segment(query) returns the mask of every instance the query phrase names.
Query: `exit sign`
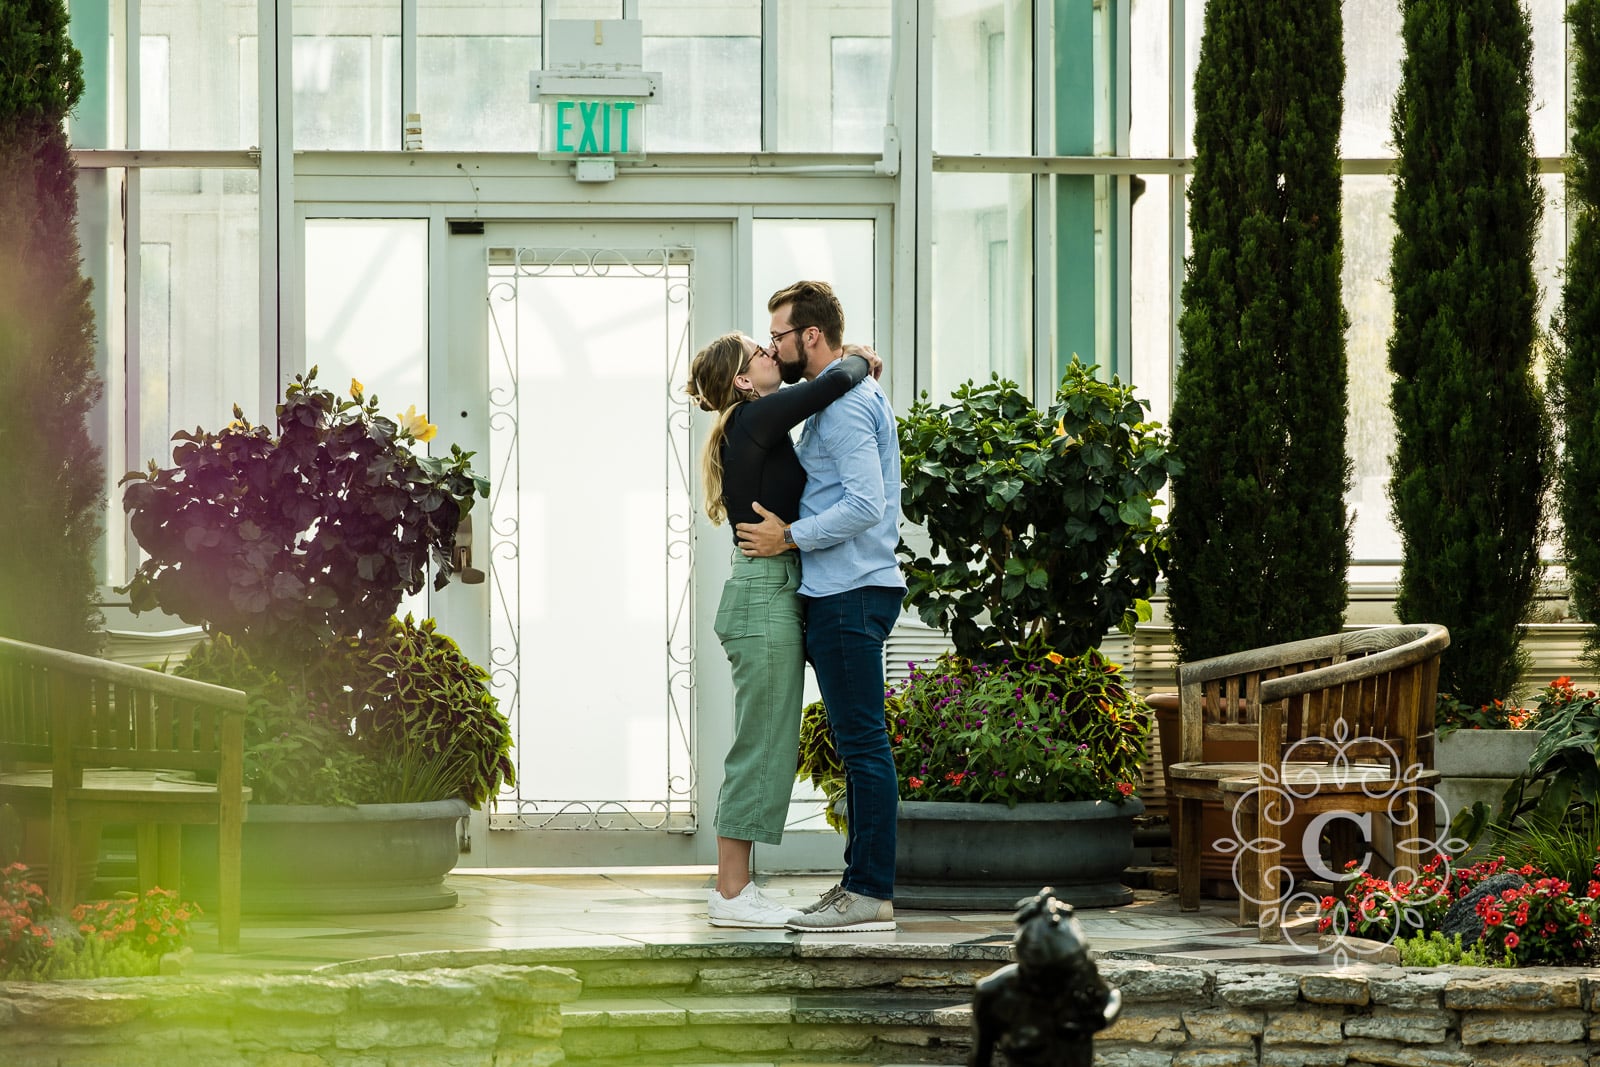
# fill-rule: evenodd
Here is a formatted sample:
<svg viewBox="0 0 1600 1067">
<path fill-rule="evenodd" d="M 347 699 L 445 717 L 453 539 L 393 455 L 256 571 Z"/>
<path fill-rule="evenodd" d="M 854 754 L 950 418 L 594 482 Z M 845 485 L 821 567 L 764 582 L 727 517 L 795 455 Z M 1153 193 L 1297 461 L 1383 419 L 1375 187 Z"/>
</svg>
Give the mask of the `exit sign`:
<svg viewBox="0 0 1600 1067">
<path fill-rule="evenodd" d="M 565 155 L 638 155 L 643 153 L 643 108 L 633 99 L 557 99 L 542 100 L 546 115 L 545 151 Z"/>
</svg>

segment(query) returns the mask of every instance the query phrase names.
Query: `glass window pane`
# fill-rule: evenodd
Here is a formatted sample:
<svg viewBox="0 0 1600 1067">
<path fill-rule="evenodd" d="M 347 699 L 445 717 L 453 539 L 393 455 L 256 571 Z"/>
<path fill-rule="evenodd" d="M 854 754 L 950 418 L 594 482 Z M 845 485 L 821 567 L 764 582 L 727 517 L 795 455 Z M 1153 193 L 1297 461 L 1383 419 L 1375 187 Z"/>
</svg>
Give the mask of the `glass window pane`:
<svg viewBox="0 0 1600 1067">
<path fill-rule="evenodd" d="M 1400 84 L 1404 44 L 1401 36 L 1402 12 L 1394 0 L 1345 0 L 1343 6 L 1346 77 L 1340 151 L 1348 157 L 1386 157 L 1394 155 L 1391 122 L 1394 100 Z"/>
<path fill-rule="evenodd" d="M 141 146 L 192 149 L 225 149 L 258 146 L 260 138 L 253 122 L 247 127 L 240 123 L 241 115 L 254 112 L 259 83 L 255 52 L 242 50 L 239 43 L 246 37 L 254 38 L 258 30 L 258 6 L 256 0 L 220 4 L 213 0 L 142 0 L 139 8 L 140 32 L 143 37 L 140 114 L 142 127 Z M 151 47 L 163 48 L 161 80 L 153 81 Z M 152 39 L 163 40 L 165 45 L 152 46 Z"/>
<path fill-rule="evenodd" d="M 755 219 L 752 230 L 753 257 L 751 334 L 765 342 L 771 325 L 766 303 L 773 293 L 800 279 L 826 280 L 835 290 L 845 313 L 844 342 L 877 345 L 874 269 L 875 223 L 871 220 L 835 219 Z M 911 373 L 911 353 L 900 361 L 904 373 Z M 892 365 L 891 354 L 884 352 L 885 363 Z"/>
<path fill-rule="evenodd" d="M 1194 156 L 1194 80 L 1198 64 L 1204 20 L 1204 0 L 1189 0 L 1184 4 L 1185 34 L 1184 125 L 1186 130 L 1184 155 Z"/>
<path fill-rule="evenodd" d="M 1157 157 L 1169 155 L 1171 99 L 1169 74 L 1170 38 L 1168 31 L 1168 0 L 1132 0 L 1130 7 L 1130 69 L 1133 74 L 1129 79 L 1130 114 L 1129 119 L 1130 154 L 1136 157 Z"/>
<path fill-rule="evenodd" d="M 140 148 L 170 148 L 171 91 L 170 42 L 168 37 L 146 35 L 141 38 L 140 72 L 140 126 L 138 142 Z"/>
<path fill-rule="evenodd" d="M 1569 103 L 1567 82 L 1569 66 L 1566 50 L 1568 36 L 1565 21 L 1566 0 L 1530 0 L 1526 7 L 1530 11 L 1533 40 L 1531 116 L 1535 154 L 1543 156 L 1559 155 L 1566 151 L 1566 132 Z"/>
<path fill-rule="evenodd" d="M 251 420 L 261 420 L 259 353 L 259 177 L 255 171 L 177 170 L 162 172 L 149 171 L 142 175 L 139 326 L 137 380 L 130 383 L 130 409 L 138 412 L 136 466 L 151 458 L 166 466 L 171 462 L 171 434 L 179 429 L 218 429 L 230 421 L 236 403 Z"/>
<path fill-rule="evenodd" d="M 1394 439 L 1394 423 L 1390 406 L 1392 376 L 1387 365 L 1387 342 L 1392 326 L 1393 304 L 1389 273 L 1394 226 L 1391 215 L 1393 188 L 1388 176 L 1345 176 L 1343 191 L 1344 258 L 1342 280 L 1343 296 L 1350 323 L 1346 336 L 1348 395 L 1347 450 L 1353 464 L 1353 482 L 1347 502 L 1354 517 L 1353 557 L 1358 560 L 1399 560 L 1401 544 L 1393 524 L 1387 492 Z"/>
<path fill-rule="evenodd" d="M 89 149 L 126 147 L 126 121 L 129 96 L 125 73 L 130 67 L 126 49 L 127 12 L 124 0 L 99 0 L 93 4 L 75 3 L 71 5 L 68 33 L 73 45 L 81 54 L 85 89 L 66 123 L 73 148 Z"/>
<path fill-rule="evenodd" d="M 932 372 L 928 390 L 936 402 L 947 398 L 955 387 L 970 379 L 986 381 L 993 371 L 1019 384 L 1025 392 L 1032 389 L 1033 250 L 1031 177 L 1025 175 L 935 174 L 933 178 L 933 279 Z"/>
<path fill-rule="evenodd" d="M 851 151 L 881 152 L 883 143 L 882 130 L 889 89 L 889 40 L 892 23 L 891 0 L 772 0 L 777 6 L 776 71 L 767 74 L 776 80 L 778 114 L 772 117 L 771 145 L 775 150 L 802 152 Z"/>
<path fill-rule="evenodd" d="M 1143 175 L 1142 192 L 1136 181 L 1131 210 L 1130 285 L 1131 321 L 1129 325 L 1133 382 L 1141 398 L 1150 403 L 1150 418 L 1166 424 L 1169 420 L 1173 358 L 1171 219 L 1170 210 L 1173 182 L 1165 175 Z"/>
<path fill-rule="evenodd" d="M 422 114 L 424 148 L 445 150 L 526 151 L 538 149 L 538 107 L 529 98 L 529 73 L 541 67 L 540 5 L 522 0 L 478 0 L 464 5 L 460 0 L 418 0 L 418 106 Z"/>
<path fill-rule="evenodd" d="M 884 145 L 884 127 L 888 121 L 888 94 L 891 59 L 891 41 L 888 36 L 876 37 L 835 37 L 832 42 L 833 132 L 831 149 L 841 152 L 881 152 Z"/>
<path fill-rule="evenodd" d="M 400 144 L 399 51 L 400 12 L 398 3 L 373 6 L 351 2 L 332 3 L 327 0 L 295 0 L 293 11 L 294 40 L 292 49 L 294 128 L 294 147 L 299 150 L 399 150 Z"/>
<path fill-rule="evenodd" d="M 425 415 L 428 411 L 426 359 L 428 334 L 427 219 L 308 219 L 304 227 L 305 266 L 306 365 L 318 367 L 317 381 L 336 394 L 348 395 L 352 378 L 362 382 L 366 395 L 378 398 L 383 414 L 394 418 L 412 406 Z M 402 599 L 396 615 L 411 613 L 420 618 L 428 615 L 426 587 Z"/>
<path fill-rule="evenodd" d="M 1564 281 L 1563 272 L 1567 256 L 1568 216 L 1566 201 L 1566 183 L 1564 174 L 1541 174 L 1540 181 L 1544 191 L 1545 203 L 1543 219 L 1535 240 L 1533 265 L 1536 281 L 1540 289 L 1540 300 L 1536 323 L 1541 333 L 1547 331 L 1561 299 L 1561 288 Z M 1537 354 L 1539 362 L 1536 369 L 1542 380 L 1548 369 L 1544 362 L 1545 355 L 1542 351 Z"/>
<path fill-rule="evenodd" d="M 1027 0 L 992 0 L 976 3 L 939 0 L 935 8 L 933 51 L 933 148 L 942 153 L 1032 154 L 1032 87 L 1033 69 L 1032 4 Z"/>
<path fill-rule="evenodd" d="M 424 413 L 428 407 L 426 361 L 428 328 L 427 311 L 427 219 L 308 219 L 305 224 L 306 364 L 319 366 L 318 381 L 334 392 L 345 393 L 352 378 L 362 381 L 367 394 L 379 398 L 384 413 L 392 416 L 412 405 Z"/>
<path fill-rule="evenodd" d="M 759 151 L 761 146 L 760 45 L 759 36 L 646 36 L 643 42 L 644 69 L 663 73 L 662 101 L 649 107 L 646 125 L 646 152 Z M 645 19 L 647 34 L 656 23 Z"/>
<path fill-rule="evenodd" d="M 420 36 L 419 41 L 418 105 L 422 116 L 423 142 L 425 149 L 493 151 L 533 151 L 539 145 L 539 116 L 537 106 L 529 100 L 529 72 L 539 68 L 539 37 Z"/>
<path fill-rule="evenodd" d="M 104 517 L 105 530 L 124 532 L 126 525 L 116 484 L 124 472 L 143 467 L 146 456 L 129 455 L 126 405 L 127 357 L 124 288 L 126 238 L 124 200 L 126 171 L 119 168 L 103 169 L 80 168 L 76 173 L 77 233 L 82 259 L 81 273 L 92 284 L 88 298 L 94 314 L 96 369 L 103 382 L 102 402 L 90 416 L 89 425 L 93 440 L 104 452 L 104 497 L 108 509 Z M 127 538 L 113 535 L 103 540 L 105 556 L 104 576 L 108 584 L 123 584 L 131 576 L 126 558 Z"/>
</svg>

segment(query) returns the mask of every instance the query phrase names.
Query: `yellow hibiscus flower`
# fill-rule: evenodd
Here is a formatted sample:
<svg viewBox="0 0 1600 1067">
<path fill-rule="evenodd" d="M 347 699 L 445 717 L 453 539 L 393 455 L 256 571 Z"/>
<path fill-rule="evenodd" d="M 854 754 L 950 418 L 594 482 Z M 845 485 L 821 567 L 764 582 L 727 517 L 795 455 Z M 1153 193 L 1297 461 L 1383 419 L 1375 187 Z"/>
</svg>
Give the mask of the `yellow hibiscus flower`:
<svg viewBox="0 0 1600 1067">
<path fill-rule="evenodd" d="M 433 439 L 437 433 L 438 427 L 428 422 L 425 415 L 420 415 L 416 413 L 415 405 L 410 405 L 406 412 L 398 416 L 397 420 L 402 433 L 410 435 L 413 439 L 419 442 L 427 442 Z"/>
</svg>

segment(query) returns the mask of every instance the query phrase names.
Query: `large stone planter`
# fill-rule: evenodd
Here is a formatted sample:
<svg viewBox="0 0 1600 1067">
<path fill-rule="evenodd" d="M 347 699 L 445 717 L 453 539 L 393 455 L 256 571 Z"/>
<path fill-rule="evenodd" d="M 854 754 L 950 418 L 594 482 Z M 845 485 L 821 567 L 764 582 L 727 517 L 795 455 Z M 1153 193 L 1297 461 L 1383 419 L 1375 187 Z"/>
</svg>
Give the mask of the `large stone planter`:
<svg viewBox="0 0 1600 1067">
<path fill-rule="evenodd" d="M 243 830 L 243 912 L 255 915 L 353 913 L 428 910 L 454 906 L 458 895 L 442 882 L 459 857 L 457 822 L 471 810 L 464 801 L 455 799 L 426 803 L 361 805 L 350 807 L 250 804 Z M 216 838 L 213 827 L 184 827 L 183 866 L 185 894 L 205 905 L 215 902 Z"/>
<path fill-rule="evenodd" d="M 1544 736 L 1544 730 L 1483 730 L 1461 729 L 1452 732 L 1436 742 L 1434 764 L 1441 777 L 1437 789 L 1441 802 L 1436 811 L 1437 827 L 1441 838 L 1448 821 L 1481 800 L 1492 810 L 1497 810 L 1507 789 L 1514 779 L 1526 772 L 1529 759 Z"/>
<path fill-rule="evenodd" d="M 900 801 L 897 830 L 895 902 L 907 908 L 946 910 L 1007 910 L 1045 886 L 1053 886 L 1060 897 L 1076 907 L 1103 907 L 1128 903 L 1134 894 L 1119 881 L 1133 857 L 1133 819 L 1145 809 L 1136 797 L 1119 805 L 1104 801 L 1021 804 L 1012 809 L 1002 804 Z"/>
</svg>

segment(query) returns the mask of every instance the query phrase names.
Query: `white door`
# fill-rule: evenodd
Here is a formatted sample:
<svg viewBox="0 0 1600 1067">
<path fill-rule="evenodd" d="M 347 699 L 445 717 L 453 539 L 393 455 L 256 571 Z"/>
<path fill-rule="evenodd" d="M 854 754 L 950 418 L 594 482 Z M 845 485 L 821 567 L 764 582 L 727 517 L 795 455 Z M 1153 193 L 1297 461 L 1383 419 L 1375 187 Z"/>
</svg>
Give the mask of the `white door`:
<svg viewBox="0 0 1600 1067">
<path fill-rule="evenodd" d="M 708 863 L 716 858 L 695 727 L 695 443 L 684 385 L 693 351 L 734 321 L 731 222 L 489 222 L 481 233 L 450 236 L 451 350 L 436 381 L 481 425 L 474 464 L 492 479 L 491 499 L 474 510 L 473 564 L 487 575 L 475 598 L 483 610 L 476 628 L 452 620 L 455 630 L 481 637 L 496 694 L 513 725 L 518 782 L 475 829 L 469 863 L 498 867 Z"/>
</svg>

